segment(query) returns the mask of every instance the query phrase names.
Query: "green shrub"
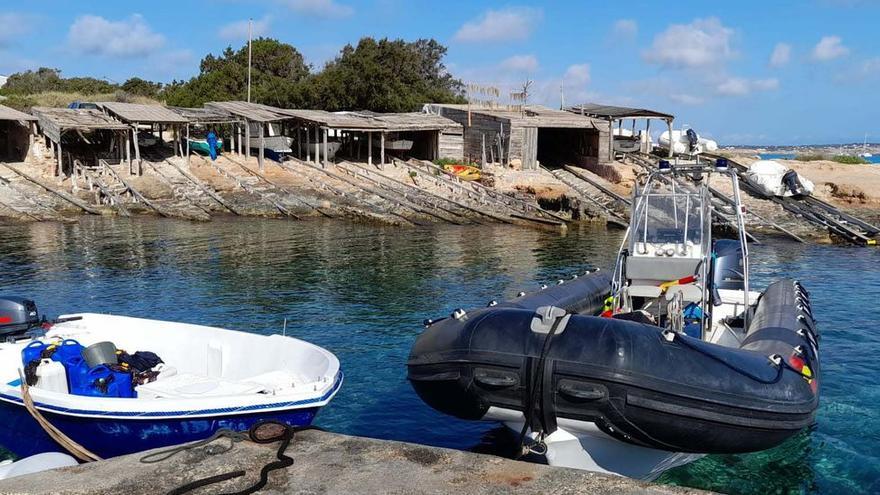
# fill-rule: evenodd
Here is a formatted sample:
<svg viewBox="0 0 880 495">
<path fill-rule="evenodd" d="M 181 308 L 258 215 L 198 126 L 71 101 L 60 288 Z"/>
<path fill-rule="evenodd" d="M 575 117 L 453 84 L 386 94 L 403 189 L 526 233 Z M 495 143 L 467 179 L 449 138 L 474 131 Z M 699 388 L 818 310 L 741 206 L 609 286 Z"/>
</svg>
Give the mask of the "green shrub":
<svg viewBox="0 0 880 495">
<path fill-rule="evenodd" d="M 799 161 L 803 161 L 807 162 L 812 161 L 827 160 L 829 156 L 819 153 L 802 153 L 795 156 L 795 160 Z"/>
<path fill-rule="evenodd" d="M 870 162 L 858 156 L 848 155 L 835 155 L 831 160 L 838 163 L 845 164 L 866 164 Z"/>
</svg>

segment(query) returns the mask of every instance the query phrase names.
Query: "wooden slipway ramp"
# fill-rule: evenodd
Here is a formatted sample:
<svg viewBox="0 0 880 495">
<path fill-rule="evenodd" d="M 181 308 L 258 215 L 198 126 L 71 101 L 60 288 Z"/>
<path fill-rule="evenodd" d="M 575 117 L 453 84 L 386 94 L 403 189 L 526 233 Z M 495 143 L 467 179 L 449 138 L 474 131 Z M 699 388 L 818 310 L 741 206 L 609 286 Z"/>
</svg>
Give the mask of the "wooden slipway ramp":
<svg viewBox="0 0 880 495">
<path fill-rule="evenodd" d="M 73 220 L 63 216 L 58 212 L 59 205 L 55 198 L 42 188 L 28 181 L 7 167 L 0 165 L 0 207 L 2 207 L 2 215 L 22 221 L 71 221 Z"/>
<path fill-rule="evenodd" d="M 246 216 L 281 217 L 298 218 L 293 213 L 274 197 L 254 185 L 253 179 L 245 178 L 246 174 L 239 170 L 237 166 L 221 155 L 214 161 L 199 155 L 190 155 L 190 174 L 199 177 L 197 173 L 193 171 L 193 166 L 207 168 L 216 179 L 209 180 L 200 176 L 201 181 L 211 184 L 226 203 L 238 214 Z M 204 172 L 199 173 L 204 177 Z"/>
<path fill-rule="evenodd" d="M 24 170 L 23 166 L 7 163 L 0 163 L 0 174 L 6 179 L 10 186 L 23 194 L 27 195 L 40 204 L 51 207 L 56 211 L 67 210 L 98 215 L 103 214 L 101 210 L 92 206 L 58 187 L 50 185 Z"/>
<path fill-rule="evenodd" d="M 164 179 L 173 191 L 176 197 L 185 198 L 191 203 L 208 214 L 217 213 L 226 213 L 239 214 L 233 205 L 225 200 L 214 188 L 199 179 L 186 169 L 185 163 L 178 163 L 183 161 L 176 158 L 151 157 L 150 161 L 144 161 L 146 168 Z"/>
<path fill-rule="evenodd" d="M 463 181 L 453 174 L 449 173 L 430 161 L 413 159 L 406 162 L 394 159 L 393 165 L 406 168 L 416 180 L 420 181 L 420 187 L 433 189 L 436 193 L 466 205 L 469 209 L 478 211 L 484 216 L 503 222 L 538 228 L 564 228 L 568 219 L 554 213 L 542 209 L 535 203 L 510 196 L 474 181 Z"/>
<path fill-rule="evenodd" d="M 155 179 L 172 190 L 172 198 L 149 198 L 134 185 L 133 177 L 127 178 L 104 162 L 108 174 L 139 202 L 145 205 L 159 215 L 168 218 L 178 218 L 197 221 L 207 221 L 211 218 L 208 212 L 195 203 L 187 195 L 178 195 L 171 185 L 167 183 L 161 175 L 153 175 L 148 172 L 148 176 Z M 148 165 L 146 170 L 151 170 Z"/>
<path fill-rule="evenodd" d="M 558 180 L 570 188 L 583 203 L 586 208 L 592 214 L 604 219 L 608 223 L 619 227 L 626 228 L 629 222 L 628 207 L 630 202 L 607 187 L 585 170 L 580 170 L 567 166 L 563 168 L 553 170 L 545 169 Z"/>
</svg>

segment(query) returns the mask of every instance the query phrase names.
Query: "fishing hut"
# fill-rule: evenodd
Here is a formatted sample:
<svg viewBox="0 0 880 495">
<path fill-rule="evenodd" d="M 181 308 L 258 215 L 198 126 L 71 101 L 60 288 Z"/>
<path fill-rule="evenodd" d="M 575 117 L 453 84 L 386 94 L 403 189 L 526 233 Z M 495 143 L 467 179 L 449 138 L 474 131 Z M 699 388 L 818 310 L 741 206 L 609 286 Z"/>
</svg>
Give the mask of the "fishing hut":
<svg viewBox="0 0 880 495">
<path fill-rule="evenodd" d="M 607 137 L 608 159 L 613 161 L 615 152 L 631 152 L 636 151 L 644 153 L 651 152 L 650 124 L 653 119 L 664 121 L 671 136 L 674 115 L 653 110 L 596 104 L 591 102 L 567 107 L 567 111 L 578 115 L 590 117 L 607 121 L 611 130 Z M 636 124 L 640 119 L 645 121 L 644 129 L 636 132 Z M 631 120 L 631 128 L 628 130 L 624 128 L 624 121 Z M 672 157 L 673 152 L 671 146 L 668 157 Z M 617 123 L 617 130 L 613 129 Z"/>
<path fill-rule="evenodd" d="M 243 152 L 241 141 L 234 138 L 240 134 L 240 128 L 243 124 L 241 118 L 228 112 L 214 108 L 166 107 L 171 111 L 187 120 L 183 151 L 188 163 L 190 155 L 193 150 L 193 138 L 200 138 L 210 130 L 224 129 L 229 132 L 220 132 L 220 135 L 225 135 L 228 142 L 225 147 L 230 151 L 239 154 Z"/>
<path fill-rule="evenodd" d="M 358 161 L 365 161 L 371 165 L 377 160 L 380 165 L 386 163 L 389 156 L 427 160 L 442 158 L 461 159 L 463 154 L 462 128 L 460 124 L 440 116 L 417 112 L 405 113 L 378 113 L 362 111 L 330 112 L 318 110 L 278 110 L 293 118 L 296 153 L 302 159 L 325 164 L 339 154 Z"/>
<path fill-rule="evenodd" d="M 0 162 L 19 162 L 24 160 L 33 143 L 35 128 L 36 117 L 5 106 L 0 105 Z"/>
<path fill-rule="evenodd" d="M 126 134 L 125 143 L 125 153 L 130 173 L 132 172 L 131 151 L 129 147 L 133 148 L 136 165 L 136 173 L 142 176 L 141 146 L 153 147 L 165 143 L 164 136 L 164 130 L 171 130 L 171 143 L 175 156 L 183 156 L 183 129 L 188 123 L 187 119 L 163 106 L 115 102 L 97 102 L 96 104 L 108 115 L 129 125 L 131 137 Z"/>
<path fill-rule="evenodd" d="M 257 155 L 260 170 L 262 170 L 267 147 L 272 151 L 280 149 L 288 149 L 285 145 L 289 144 L 285 136 L 284 121 L 289 120 L 291 117 L 283 113 L 282 109 L 262 104 L 240 101 L 228 101 L 224 102 L 209 102 L 204 105 L 206 109 L 217 112 L 222 112 L 239 120 L 241 125 L 236 122 L 232 138 L 237 142 L 238 152 L 250 157 L 251 149 L 258 149 Z M 244 135 L 242 140 L 242 130 Z M 284 147 L 279 149 L 279 145 Z"/>
<path fill-rule="evenodd" d="M 536 105 L 504 106 L 500 105 L 444 104 L 427 104 L 423 112 L 448 118 L 460 124 L 463 129 L 463 153 L 465 158 L 483 163 L 497 163 L 527 170 L 537 169 L 540 164 L 553 168 L 568 164 L 582 166 L 603 163 L 609 159 L 607 136 L 610 132 L 609 124 L 602 120 Z"/>
<path fill-rule="evenodd" d="M 53 150 L 55 160 L 54 175 L 59 177 L 75 172 L 74 162 L 88 163 L 96 166 L 100 158 L 115 158 L 121 160 L 129 148 L 126 144 L 131 136 L 132 127 L 98 110 L 39 107 L 35 107 L 31 110 L 36 118 L 41 132 L 48 141 L 46 146 Z M 125 157 L 131 168 L 131 157 L 128 153 Z"/>
</svg>

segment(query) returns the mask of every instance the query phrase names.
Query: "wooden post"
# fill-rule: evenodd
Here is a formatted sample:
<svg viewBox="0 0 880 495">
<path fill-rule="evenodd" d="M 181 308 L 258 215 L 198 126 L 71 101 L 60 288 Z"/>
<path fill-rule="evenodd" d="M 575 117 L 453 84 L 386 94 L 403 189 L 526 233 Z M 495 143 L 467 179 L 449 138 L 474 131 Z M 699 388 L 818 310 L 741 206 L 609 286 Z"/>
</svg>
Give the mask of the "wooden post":
<svg viewBox="0 0 880 495">
<path fill-rule="evenodd" d="M 320 160 L 320 144 L 319 127 L 315 125 L 315 130 L 314 139 L 315 143 L 314 146 L 315 150 L 314 157 L 314 164 L 319 166 Z"/>
<path fill-rule="evenodd" d="M 164 143 L 163 133 L 164 129 L 164 128 L 163 124 L 159 124 L 159 140 Z"/>
<path fill-rule="evenodd" d="M 608 118 L 609 126 L 609 134 L 608 139 L 609 151 L 608 157 L 609 161 L 614 161 L 613 138 L 613 118 Z"/>
<path fill-rule="evenodd" d="M 500 125 L 500 129 L 498 143 L 498 160 L 501 166 L 505 166 L 504 159 L 503 147 L 504 137 L 504 126 L 503 121 Z M 508 157 L 508 164 L 509 162 L 509 155 Z M 509 144 L 508 149 L 509 151 Z"/>
<path fill-rule="evenodd" d="M 668 143 L 669 141 L 668 149 L 669 147 L 668 154 L 668 158 L 672 158 L 673 156 L 673 148 L 674 146 L 672 132 L 672 120 L 668 119 L 667 118 L 668 136 L 669 136 Z"/>
<path fill-rule="evenodd" d="M 250 159 L 250 121 L 245 118 L 245 141 L 244 145 L 245 151 L 245 157 Z"/>
<path fill-rule="evenodd" d="M 324 128 L 323 131 L 323 140 L 324 166 L 325 168 L 329 166 L 328 140 L 328 129 Z"/>
<path fill-rule="evenodd" d="M 380 136 L 380 168 L 384 168 L 385 160 L 385 133 L 383 130 Z"/>
<path fill-rule="evenodd" d="M 302 136 L 301 127 L 298 123 L 296 127 L 297 141 L 297 157 L 301 159 L 302 157 Z"/>
<path fill-rule="evenodd" d="M 367 134 L 367 149 L 368 161 L 368 165 L 372 165 L 372 132 L 368 131 Z"/>
<path fill-rule="evenodd" d="M 131 159 L 131 155 L 130 138 L 128 132 L 124 132 L 125 144 L 125 158 L 129 168 L 129 175 L 133 175 L 132 163 Z"/>
<path fill-rule="evenodd" d="M 650 127 L 651 119 L 647 119 L 646 123 L 645 138 L 645 143 L 643 147 L 645 149 L 641 150 L 646 153 L 650 153 L 652 151 L 650 147 Z"/>
<path fill-rule="evenodd" d="M 486 160 L 486 144 L 485 133 L 481 133 L 481 140 L 482 138 L 481 145 L 481 166 L 485 167 L 487 163 Z"/>
<path fill-rule="evenodd" d="M 190 145 L 190 125 L 191 124 L 187 123 L 186 128 L 186 160 L 187 166 L 189 166 L 190 160 L 190 152 L 191 154 Z"/>
<path fill-rule="evenodd" d="M 264 135 L 265 133 L 264 129 L 266 124 L 260 122 L 260 146 L 258 162 L 258 166 L 260 171 L 262 172 L 264 167 L 263 163 L 264 157 L 265 139 Z"/>
<path fill-rule="evenodd" d="M 136 133 L 136 129 L 132 129 L 134 146 L 135 153 L 135 157 L 137 164 L 137 174 L 138 176 L 142 175 L 142 166 L 141 157 L 139 149 L 139 145 Z"/>
<path fill-rule="evenodd" d="M 36 130 L 36 126 L 33 122 L 28 124 L 29 136 L 29 141 L 27 153 L 29 155 L 34 153 L 34 146 Z"/>
<path fill-rule="evenodd" d="M 61 136 L 59 132 L 59 141 L 57 144 L 57 165 L 56 176 L 61 177 L 63 165 L 63 161 L 62 148 L 60 140 Z"/>
</svg>

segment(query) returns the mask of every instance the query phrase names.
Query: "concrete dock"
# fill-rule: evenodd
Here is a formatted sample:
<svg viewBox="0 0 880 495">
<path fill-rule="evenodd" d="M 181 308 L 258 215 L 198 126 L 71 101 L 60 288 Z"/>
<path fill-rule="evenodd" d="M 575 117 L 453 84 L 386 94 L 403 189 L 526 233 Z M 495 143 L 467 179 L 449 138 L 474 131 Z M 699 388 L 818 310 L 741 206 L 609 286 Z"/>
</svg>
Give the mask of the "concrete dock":
<svg viewBox="0 0 880 495">
<path fill-rule="evenodd" d="M 298 432 L 285 453 L 295 460 L 292 466 L 270 473 L 266 487 L 259 493 L 274 494 L 351 494 L 355 493 L 500 494 L 540 493 L 569 494 L 685 494 L 707 493 L 699 490 L 653 484 L 583 471 L 515 461 L 487 455 L 399 442 L 370 439 L 312 430 Z M 129 495 L 161 494 L 198 479 L 239 470 L 246 471 L 244 476 L 188 492 L 195 494 L 236 492 L 254 484 L 263 466 L 274 460 L 279 443 L 257 444 L 247 441 L 237 442 L 229 452 L 213 455 L 209 451 L 228 445 L 229 439 L 221 439 L 208 446 L 190 449 L 162 462 L 147 464 L 139 462 L 144 453 L 0 481 L 0 494 L 104 494 L 113 493 Z"/>
</svg>

